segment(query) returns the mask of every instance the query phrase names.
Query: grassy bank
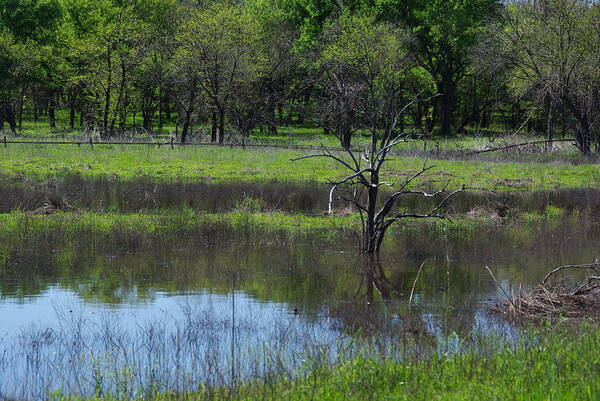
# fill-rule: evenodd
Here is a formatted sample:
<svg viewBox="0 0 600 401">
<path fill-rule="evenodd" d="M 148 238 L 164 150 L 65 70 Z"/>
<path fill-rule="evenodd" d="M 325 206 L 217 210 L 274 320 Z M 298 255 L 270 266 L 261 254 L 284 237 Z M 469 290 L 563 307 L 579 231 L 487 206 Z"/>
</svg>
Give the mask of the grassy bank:
<svg viewBox="0 0 600 401">
<path fill-rule="evenodd" d="M 442 400 L 487 401 L 497 400 L 548 401 L 597 400 L 600 396 L 600 383 L 596 378 L 600 360 L 600 331 L 596 329 L 585 329 L 582 333 L 574 335 L 562 332 L 546 334 L 540 338 L 539 333 L 526 333 L 517 345 L 509 346 L 504 342 L 489 338 L 483 339 L 479 350 L 471 349 L 462 353 L 438 353 L 433 356 L 401 362 L 382 359 L 372 356 L 343 359 L 332 366 L 311 366 L 313 362 L 307 361 L 307 368 L 293 379 L 267 379 L 233 388 L 223 388 L 201 391 L 197 393 L 148 395 L 143 398 L 159 400 L 286 400 L 303 401 L 382 400 Z M 100 397 L 93 400 L 105 400 L 111 397 Z"/>
<path fill-rule="evenodd" d="M 52 215 L 31 216 L 23 213 L 0 214 L 0 236 L 11 237 L 23 231 L 38 232 L 59 231 L 65 235 L 77 234 L 85 232 L 97 237 L 112 236 L 120 232 L 155 237 L 184 236 L 192 234 L 205 234 L 220 231 L 243 234 L 259 234 L 266 236 L 282 233 L 293 235 L 305 235 L 331 237 L 343 231 L 360 227 L 357 216 L 338 217 L 334 216 L 326 218 L 294 214 L 272 213 L 248 213 L 238 212 L 215 214 L 199 214 L 190 210 L 180 210 L 158 214 L 136 214 L 56 213 Z"/>
<path fill-rule="evenodd" d="M 102 177 L 112 177 L 125 180 L 146 177 L 162 182 L 177 180 L 216 182 L 266 182 L 275 181 L 300 183 L 313 182 L 326 183 L 328 179 L 342 177 L 346 173 L 335 162 L 320 158 L 291 162 L 290 159 L 306 154 L 306 151 L 270 150 L 245 150 L 237 148 L 184 148 L 130 147 L 118 145 L 96 145 L 92 148 L 85 146 L 54 146 L 11 145 L 6 148 L 0 148 L 0 172 L 10 177 L 26 176 L 37 180 L 54 177 L 77 174 L 87 178 Z M 579 188 L 600 187 L 600 166 L 595 164 L 583 164 L 579 165 L 538 163 L 491 163 L 487 161 L 462 161 L 436 160 L 431 162 L 436 168 L 422 178 L 418 185 L 425 187 L 440 187 L 450 181 L 450 187 L 471 186 L 502 191 L 565 188 Z M 384 180 L 399 181 L 420 169 L 424 159 L 415 157 L 396 157 L 390 159 Z"/>
<path fill-rule="evenodd" d="M 179 209 L 140 214 L 77 212 L 57 212 L 49 215 L 18 212 L 0 214 L 0 237 L 5 243 L 30 235 L 40 236 L 51 235 L 62 241 L 89 239 L 93 241 L 114 243 L 118 238 L 151 243 L 156 241 L 175 242 L 188 238 L 192 241 L 212 241 L 215 237 L 242 240 L 247 239 L 248 244 L 265 242 L 282 241 L 293 243 L 293 239 L 303 237 L 314 241 L 350 239 L 354 245 L 361 228 L 359 214 L 317 216 L 301 214 L 265 213 L 246 211 L 235 211 L 227 213 L 200 213 L 190 209 Z M 582 233 L 592 237 L 598 230 L 598 222 L 585 213 L 566 215 L 563 209 L 548 207 L 544 213 L 521 213 L 501 221 L 483 215 L 478 217 L 458 215 L 451 220 L 407 219 L 392 226 L 385 242 L 395 246 L 395 238 L 412 238 L 413 244 L 430 241 L 465 246 L 467 242 L 476 242 L 487 235 L 494 236 L 500 241 L 530 246 L 542 232 L 555 237 L 564 232 Z"/>
<path fill-rule="evenodd" d="M 379 362 L 362 358 L 344 362 L 334 368 L 317 371 L 297 380 L 242 390 L 238 399 L 245 400 L 386 400 L 557 400 L 597 400 L 600 396 L 600 382 L 595 379 L 600 361 L 600 332 L 595 331 L 576 337 L 553 335 L 535 347 L 518 346 L 513 350 L 507 350 L 485 355 L 472 351 L 463 354 L 441 355 L 428 360 L 409 363 Z"/>
</svg>

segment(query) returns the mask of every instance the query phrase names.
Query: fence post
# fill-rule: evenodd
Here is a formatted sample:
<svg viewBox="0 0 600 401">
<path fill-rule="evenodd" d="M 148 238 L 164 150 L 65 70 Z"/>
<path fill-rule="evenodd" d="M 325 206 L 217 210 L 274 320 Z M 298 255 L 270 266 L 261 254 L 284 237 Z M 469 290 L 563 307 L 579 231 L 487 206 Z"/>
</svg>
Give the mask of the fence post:
<svg viewBox="0 0 600 401">
<path fill-rule="evenodd" d="M 171 137 L 171 149 L 174 149 L 174 139 L 175 138 Z"/>
<path fill-rule="evenodd" d="M 7 138 L 5 135 L 3 140 L 4 144 L 4 147 L 7 148 Z"/>
<path fill-rule="evenodd" d="M 90 136 L 89 141 L 90 146 L 93 150 L 93 142 L 91 137 Z"/>
</svg>

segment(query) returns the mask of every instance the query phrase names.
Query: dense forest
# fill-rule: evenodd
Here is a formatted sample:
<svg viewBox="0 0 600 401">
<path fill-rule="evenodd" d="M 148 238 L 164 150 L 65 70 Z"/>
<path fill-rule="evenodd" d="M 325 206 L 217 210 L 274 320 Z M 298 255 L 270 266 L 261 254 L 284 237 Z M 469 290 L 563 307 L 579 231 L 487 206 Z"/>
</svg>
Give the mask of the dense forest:
<svg viewBox="0 0 600 401">
<path fill-rule="evenodd" d="M 557 135 L 572 137 L 584 155 L 598 149 L 600 133 L 600 4 L 590 0 L 347 0 L 248 0 L 236 2 L 169 0 L 0 0 L 0 128 L 18 134 L 25 118 L 36 121 L 44 115 L 55 128 L 57 111 L 67 113 L 69 129 L 82 128 L 86 133 L 108 138 L 130 132 L 162 130 L 166 121 L 175 121 L 180 142 L 189 140 L 195 126 L 205 127 L 206 138 L 222 144 L 232 136 L 244 137 L 259 129 L 277 135 L 278 127 L 291 124 L 310 124 L 338 137 L 343 147 L 351 147 L 352 137 L 366 130 L 413 130 L 418 135 L 451 135 L 525 131 L 553 138 Z"/>
</svg>

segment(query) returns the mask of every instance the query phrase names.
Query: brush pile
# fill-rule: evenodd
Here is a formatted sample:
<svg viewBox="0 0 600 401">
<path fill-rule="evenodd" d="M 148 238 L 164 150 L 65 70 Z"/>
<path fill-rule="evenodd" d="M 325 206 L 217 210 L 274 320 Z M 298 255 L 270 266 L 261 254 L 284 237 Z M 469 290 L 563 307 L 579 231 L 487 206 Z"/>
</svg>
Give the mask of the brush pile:
<svg viewBox="0 0 600 401">
<path fill-rule="evenodd" d="M 494 310 L 503 313 L 507 318 L 516 319 L 556 320 L 558 318 L 569 318 L 573 319 L 584 318 L 600 319 L 600 263 L 561 266 L 548 273 L 541 284 L 531 290 L 509 298 L 500 304 L 495 306 Z M 588 272 L 583 280 L 577 281 L 564 277 L 564 273 L 573 271 Z"/>
</svg>

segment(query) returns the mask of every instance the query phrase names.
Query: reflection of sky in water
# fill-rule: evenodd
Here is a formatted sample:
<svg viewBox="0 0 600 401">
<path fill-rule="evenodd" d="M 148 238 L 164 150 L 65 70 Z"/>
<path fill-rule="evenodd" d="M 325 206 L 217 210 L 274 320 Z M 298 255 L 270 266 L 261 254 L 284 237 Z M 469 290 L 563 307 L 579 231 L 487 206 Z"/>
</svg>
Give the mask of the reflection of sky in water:
<svg viewBox="0 0 600 401">
<path fill-rule="evenodd" d="M 14 276 L 0 277 L 0 381 L 0 397 L 42 399 L 51 391 L 61 388 L 68 395 L 90 395 L 100 377 L 104 391 L 114 394 L 119 391 L 130 395 L 155 385 L 156 390 L 196 390 L 202 381 L 215 385 L 230 383 L 232 366 L 239 379 L 283 373 L 319 361 L 332 361 L 341 345 L 346 353 L 350 332 L 355 345 L 372 333 L 390 354 L 397 350 L 398 337 L 405 335 L 408 299 L 421 262 L 428 261 L 414 289 L 412 312 L 422 329 L 435 336 L 439 352 L 459 352 L 463 349 L 465 333 L 474 336 L 495 333 L 510 341 L 516 338 L 517 330 L 486 313 L 484 306 L 504 297 L 484 267 L 488 263 L 501 286 L 509 293 L 519 291 L 518 284 L 532 285 L 539 282 L 548 267 L 566 263 L 584 263 L 597 254 L 597 241 L 586 236 L 577 248 L 551 247 L 555 243 L 568 243 L 566 239 L 554 238 L 548 245 L 520 250 L 511 243 L 495 244 L 492 232 L 482 247 L 466 248 L 460 241 L 431 253 L 429 243 L 408 246 L 415 252 L 392 254 L 384 262 L 391 283 L 399 285 L 399 296 L 393 302 L 377 302 L 367 311 L 356 253 L 342 253 L 335 245 L 324 251 L 309 244 L 272 245 L 264 249 L 247 247 L 218 250 L 215 255 L 159 248 L 159 252 L 132 250 L 116 256 L 112 249 L 84 254 L 81 260 L 44 268 L 44 260 L 52 255 L 22 260 L 10 273 Z M 232 353 L 232 294 L 223 294 L 230 286 L 228 273 L 238 268 L 245 275 L 239 280 L 245 290 L 235 292 L 235 347 Z M 40 263 L 39 272 L 32 263 Z"/>
<path fill-rule="evenodd" d="M 259 376 L 284 369 L 299 368 L 313 351 L 327 358 L 333 357 L 340 334 L 328 327 L 324 318 L 317 323 L 309 323 L 282 304 L 258 302 L 240 290 L 226 296 L 200 292 L 175 295 L 155 293 L 152 301 L 144 304 L 123 304 L 117 307 L 83 302 L 71 292 L 54 287 L 37 297 L 28 299 L 27 304 L 4 299 L 0 304 L 2 349 L 0 353 L 0 396 L 14 396 L 19 398 L 42 399 L 48 390 L 62 389 L 66 394 L 91 395 L 96 384 L 91 378 L 95 372 L 103 372 L 102 387 L 109 392 L 116 392 L 128 369 L 140 372 L 134 377 L 127 377 L 129 395 L 148 387 L 153 379 L 164 389 L 195 390 L 205 379 L 217 386 L 231 381 L 232 352 L 235 356 L 235 377 L 240 378 Z M 235 350 L 232 350 L 232 314 L 235 310 Z"/>
<path fill-rule="evenodd" d="M 140 394 L 152 387 L 149 383 L 156 380 L 155 389 L 188 391 L 196 389 L 204 380 L 216 386 L 231 381 L 232 351 L 235 355 L 234 376 L 241 379 L 291 371 L 309 363 L 333 361 L 339 347 L 350 339 L 340 332 L 339 318 L 324 308 L 308 321 L 285 304 L 259 301 L 241 291 L 226 295 L 213 294 L 206 291 L 187 292 L 183 294 L 153 293 L 150 300 L 113 305 L 85 302 L 73 293 L 53 286 L 40 295 L 19 301 L 5 299 L 0 302 L 0 333 L 4 355 L 0 359 L 0 395 L 42 400 L 47 392 L 61 389 L 66 394 L 91 395 L 98 384 L 93 378 L 100 374 L 103 391 L 114 394 L 120 391 L 131 395 Z M 440 305 L 430 307 L 417 305 L 414 310 L 420 317 L 427 331 L 439 337 L 439 349 L 445 352 L 461 351 L 461 337 L 444 331 L 444 320 L 449 316 Z M 482 332 L 511 330 L 507 325 L 493 322 L 485 312 L 471 311 L 473 330 Z M 391 327 L 402 327 L 403 321 L 396 312 L 402 307 L 402 301 L 378 305 L 386 310 L 386 317 Z M 232 313 L 235 313 L 235 351 L 232 350 Z M 384 339 L 381 343 L 396 349 L 394 338 Z M 122 382 L 127 382 L 127 389 L 119 389 Z"/>
</svg>

